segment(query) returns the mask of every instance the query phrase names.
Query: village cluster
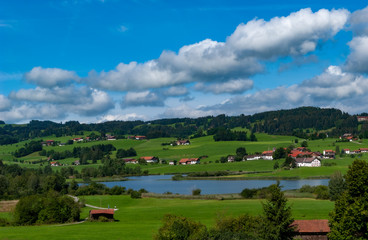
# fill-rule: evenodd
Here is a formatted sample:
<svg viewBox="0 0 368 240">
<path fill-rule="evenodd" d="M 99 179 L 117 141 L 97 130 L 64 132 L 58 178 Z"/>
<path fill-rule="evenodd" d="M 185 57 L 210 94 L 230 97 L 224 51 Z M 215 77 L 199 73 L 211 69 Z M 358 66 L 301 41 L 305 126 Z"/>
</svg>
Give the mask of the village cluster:
<svg viewBox="0 0 368 240">
<path fill-rule="evenodd" d="M 321 159 L 335 159 L 336 152 L 332 150 L 323 150 L 323 152 L 313 152 L 305 147 L 299 147 L 292 149 L 288 155 L 294 159 L 297 167 L 321 167 Z M 265 160 L 273 160 L 274 153 L 276 149 L 268 150 L 258 154 L 246 155 L 243 157 L 242 161 Z M 152 156 L 145 156 L 137 159 L 135 158 L 127 158 L 123 159 L 126 164 L 137 164 L 144 162 L 148 164 L 163 163 L 158 157 Z M 101 137 L 95 138 L 85 137 L 73 138 L 71 141 L 78 143 L 84 142 L 104 140 L 112 141 L 117 139 L 116 137 L 108 134 L 102 138 Z M 168 162 L 169 165 L 188 165 L 199 164 L 201 158 L 183 158 L 178 161 L 174 160 Z M 360 148 L 356 150 L 343 149 L 341 153 L 350 155 L 355 154 L 366 153 L 368 152 L 368 148 Z M 184 140 L 178 140 L 170 143 L 171 146 L 190 145 L 190 140 L 186 139 Z M 345 141 L 350 141 L 357 140 L 352 134 L 346 133 L 340 137 L 340 140 Z M 66 143 L 57 143 L 53 140 L 48 140 L 42 143 L 43 146 L 56 146 L 54 145 L 64 146 Z M 135 136 L 128 136 L 127 139 L 140 140 L 147 140 L 146 136 Z M 229 155 L 227 158 L 227 162 L 235 162 L 235 156 Z M 51 160 L 50 165 L 53 166 L 62 166 L 59 162 Z M 80 164 L 79 160 L 75 160 L 72 165 L 78 165 Z"/>
</svg>

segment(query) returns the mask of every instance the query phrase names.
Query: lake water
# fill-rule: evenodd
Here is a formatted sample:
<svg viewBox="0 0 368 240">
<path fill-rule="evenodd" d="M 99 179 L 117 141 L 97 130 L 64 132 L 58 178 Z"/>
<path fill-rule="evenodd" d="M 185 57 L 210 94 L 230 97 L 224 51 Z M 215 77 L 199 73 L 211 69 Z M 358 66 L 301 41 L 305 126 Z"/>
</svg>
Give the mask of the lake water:
<svg viewBox="0 0 368 240">
<path fill-rule="evenodd" d="M 175 181 L 171 180 L 172 175 L 154 175 L 148 176 L 129 177 L 129 181 L 107 182 L 100 182 L 111 188 L 116 185 L 126 187 L 126 189 L 133 188 L 131 189 L 138 190 L 143 188 L 150 192 L 161 193 L 169 192 L 183 194 L 191 194 L 193 190 L 198 188 L 201 189 L 201 194 L 217 194 L 240 193 L 245 188 L 259 188 L 266 187 L 277 182 L 276 180 L 187 180 Z M 283 190 L 298 189 L 305 185 L 309 185 L 313 186 L 320 185 L 328 185 L 329 179 L 307 179 L 303 180 L 279 180 Z"/>
</svg>

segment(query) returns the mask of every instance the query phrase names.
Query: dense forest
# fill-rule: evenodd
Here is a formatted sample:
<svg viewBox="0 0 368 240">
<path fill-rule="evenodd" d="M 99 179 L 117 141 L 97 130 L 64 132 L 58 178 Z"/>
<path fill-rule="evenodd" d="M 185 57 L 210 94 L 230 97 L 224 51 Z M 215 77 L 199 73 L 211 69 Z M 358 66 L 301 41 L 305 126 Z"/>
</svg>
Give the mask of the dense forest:
<svg viewBox="0 0 368 240">
<path fill-rule="evenodd" d="M 271 134 L 290 135 L 299 137 L 312 139 L 323 138 L 327 136 L 332 136 L 336 137 L 348 132 L 363 138 L 368 138 L 368 122 L 357 122 L 357 115 L 351 115 L 340 110 L 331 108 L 325 109 L 314 107 L 302 107 L 296 109 L 272 111 L 260 113 L 252 115 L 229 116 L 223 115 L 202 117 L 194 119 L 188 118 L 183 118 L 163 119 L 144 122 L 145 121 L 113 121 L 101 123 L 82 124 L 77 121 L 70 121 L 63 123 L 57 123 L 50 121 L 43 121 L 33 120 L 27 124 L 7 124 L 3 121 L 0 121 L 0 145 L 16 143 L 20 141 L 24 140 L 53 135 L 57 137 L 61 136 L 82 135 L 84 131 L 98 131 L 102 137 L 107 133 L 114 135 L 118 138 L 122 138 L 126 135 L 144 135 L 149 139 L 162 137 L 191 138 L 199 137 L 207 135 L 216 135 L 217 141 L 226 140 L 256 140 L 250 134 L 260 132 Z M 227 131 L 236 127 L 248 128 L 250 135 L 247 136 L 239 132 L 232 134 Z M 364 113 L 360 115 L 368 115 Z M 25 154 L 21 152 L 18 154 Z"/>
</svg>

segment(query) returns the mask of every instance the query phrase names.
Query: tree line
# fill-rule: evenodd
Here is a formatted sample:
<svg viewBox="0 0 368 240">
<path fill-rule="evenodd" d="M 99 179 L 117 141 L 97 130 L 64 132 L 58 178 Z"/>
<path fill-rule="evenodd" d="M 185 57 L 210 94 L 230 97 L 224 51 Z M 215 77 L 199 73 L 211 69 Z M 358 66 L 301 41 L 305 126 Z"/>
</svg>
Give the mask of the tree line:
<svg viewBox="0 0 368 240">
<path fill-rule="evenodd" d="M 336 137 L 348 132 L 363 138 L 368 138 L 368 122 L 358 122 L 357 117 L 333 108 L 325 109 L 314 107 L 301 107 L 295 109 L 272 111 L 260 113 L 252 115 L 229 116 L 223 115 L 202 117 L 194 119 L 187 118 L 162 119 L 151 121 L 115 121 L 93 124 L 82 124 L 77 121 L 70 121 L 63 123 L 57 123 L 49 121 L 43 121 L 33 120 L 29 123 L 24 125 L 3 124 L 0 130 L 0 145 L 13 144 L 20 141 L 41 137 L 53 135 L 57 137 L 63 136 L 82 135 L 84 131 L 93 131 L 98 132 L 102 135 L 109 133 L 115 136 L 134 135 L 143 135 L 149 138 L 172 137 L 180 138 L 197 137 L 211 134 L 212 129 L 223 128 L 226 130 L 225 135 L 229 134 L 228 130 L 238 127 L 246 128 L 254 133 L 261 132 L 271 134 L 288 135 L 292 135 L 303 138 L 315 139 L 327 137 L 327 135 Z M 237 136 L 233 136 L 232 139 L 237 138 L 244 139 L 244 135 L 239 133 Z M 248 138 L 252 139 L 252 135 Z"/>
</svg>

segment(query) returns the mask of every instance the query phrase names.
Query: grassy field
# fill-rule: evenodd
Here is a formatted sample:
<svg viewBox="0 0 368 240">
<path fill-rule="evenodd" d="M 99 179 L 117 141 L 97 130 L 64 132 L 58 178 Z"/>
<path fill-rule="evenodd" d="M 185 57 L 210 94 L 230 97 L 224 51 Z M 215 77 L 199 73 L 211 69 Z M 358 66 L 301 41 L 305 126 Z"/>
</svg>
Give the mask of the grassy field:
<svg viewBox="0 0 368 240">
<path fill-rule="evenodd" d="M 128 196 L 87 196 L 83 198 L 90 204 L 105 207 L 110 206 L 120 208 L 115 214 L 116 222 L 110 223 L 84 222 L 80 224 L 61 226 L 50 225 L 26 227 L 4 227 L 0 229 L 0 239 L 101 239 L 102 235 L 104 239 L 151 239 L 161 225 L 161 220 L 164 215 L 168 213 L 189 217 L 210 227 L 214 224 L 216 217 L 227 216 L 237 216 L 244 213 L 255 215 L 261 214 L 262 211 L 261 200 L 228 200 L 224 201 L 212 200 L 197 200 L 163 199 L 148 198 L 140 199 L 132 199 Z M 328 213 L 333 209 L 333 202 L 325 200 L 305 199 L 289 199 L 294 219 L 328 219 Z M 87 216 L 88 209 L 84 209 L 82 217 Z"/>
<path fill-rule="evenodd" d="M 167 161 L 193 157 L 209 156 L 201 160 L 201 164 L 197 165 L 177 166 L 171 166 L 167 164 L 141 165 L 142 170 L 148 170 L 150 174 L 184 173 L 206 171 L 220 171 L 224 170 L 249 172 L 247 171 L 273 171 L 274 161 L 252 161 L 233 163 L 216 163 L 221 157 L 234 154 L 238 147 L 245 147 L 249 154 L 273 149 L 279 147 L 286 147 L 292 144 L 296 138 L 291 136 L 283 136 L 263 134 L 256 134 L 258 142 L 243 142 L 237 141 L 219 142 L 215 142 L 212 136 L 197 138 L 191 140 L 191 145 L 187 146 L 172 146 L 168 145 L 164 146 L 161 144 L 176 140 L 173 138 L 162 138 L 139 141 L 135 140 L 121 139 L 113 141 L 98 141 L 82 143 L 74 143 L 73 145 L 61 146 L 53 146 L 43 147 L 47 151 L 52 150 L 59 151 L 72 150 L 75 146 L 85 147 L 89 147 L 96 144 L 112 144 L 118 149 L 122 148 L 127 149 L 132 147 L 137 151 L 138 157 L 147 156 L 156 156 L 163 160 Z M 318 168 L 300 168 L 289 171 L 285 170 L 278 170 L 271 173 L 263 173 L 248 175 L 244 175 L 241 177 L 275 177 L 282 178 L 297 177 L 301 178 L 316 177 L 324 177 L 329 176 L 336 171 L 346 172 L 353 159 L 349 157 L 340 158 L 339 156 L 334 160 L 321 160 L 324 162 L 331 162 L 337 165 Z M 341 150 L 347 148 L 351 149 L 368 148 L 368 141 L 356 142 L 335 142 L 338 139 L 328 138 L 323 140 L 308 141 L 308 147 L 313 151 L 322 151 L 328 149 L 335 150 L 337 145 Z M 25 144 L 27 141 L 11 145 L 0 146 L 0 158 L 6 163 L 13 163 L 14 157 L 10 154 Z M 47 159 L 38 155 L 38 153 L 34 153 L 18 159 L 18 164 L 25 167 L 39 168 L 41 164 L 32 164 L 33 161 L 37 161 Z M 56 138 L 50 136 L 42 139 L 52 139 L 57 141 L 65 142 L 73 137 L 66 137 Z M 85 167 L 97 167 L 101 164 L 99 160 L 96 164 L 92 164 L 81 166 L 73 166 L 79 171 Z M 71 163 L 77 159 L 74 158 L 63 159 L 58 161 L 71 167 Z M 368 159 L 368 154 L 361 157 L 363 159 Z M 295 146 L 300 146 L 302 139 L 298 139 L 299 143 Z M 57 171 L 61 167 L 56 167 L 52 169 Z M 116 151 L 114 151 L 111 157 L 115 157 Z M 284 160 L 278 160 L 280 165 Z M 242 128 L 236 128 L 238 132 Z"/>
</svg>

